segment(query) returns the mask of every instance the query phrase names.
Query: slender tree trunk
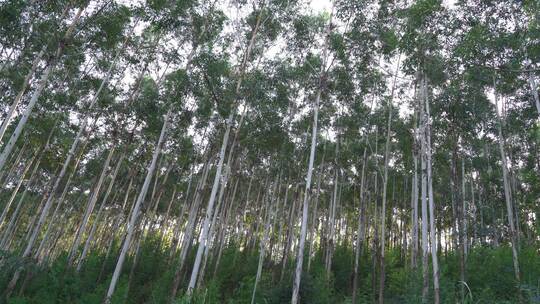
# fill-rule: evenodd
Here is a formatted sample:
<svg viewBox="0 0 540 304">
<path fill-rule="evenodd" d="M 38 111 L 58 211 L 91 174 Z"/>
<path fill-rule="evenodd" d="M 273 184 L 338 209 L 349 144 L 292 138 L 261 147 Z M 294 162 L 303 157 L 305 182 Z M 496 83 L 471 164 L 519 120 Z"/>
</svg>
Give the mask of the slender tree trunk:
<svg viewBox="0 0 540 304">
<path fill-rule="evenodd" d="M 368 148 L 364 148 L 362 160 L 362 166 L 360 187 L 359 200 L 360 207 L 359 214 L 358 222 L 357 235 L 354 265 L 353 276 L 352 304 L 356 304 L 357 298 L 358 279 L 359 269 L 359 261 L 365 236 L 366 207 L 366 203 L 364 201 L 364 189 L 365 177 L 367 149 Z"/>
<path fill-rule="evenodd" d="M 320 166 L 319 164 L 319 172 L 317 180 L 317 188 L 315 196 L 315 203 L 312 220 L 312 227 L 310 230 L 310 242 L 309 240 L 310 245 L 309 249 L 308 258 L 307 271 L 310 272 L 311 263 L 313 256 L 313 249 L 315 241 L 314 238 L 315 238 L 317 226 L 319 221 L 318 216 L 318 206 L 320 193 L 320 189 L 322 176 L 324 172 L 324 168 L 326 152 L 326 141 L 323 148 L 323 153 Z"/>
<path fill-rule="evenodd" d="M 184 204 L 181 205 L 181 207 L 175 227 L 173 233 L 173 240 L 172 238 L 170 249 L 171 247 L 171 253 L 174 254 L 176 253 L 178 245 L 180 229 L 185 210 L 189 204 L 188 200 L 190 196 L 191 186 L 192 188 L 193 174 L 193 170 L 191 170 L 187 189 L 184 200 Z"/>
<path fill-rule="evenodd" d="M 228 141 L 234 118 L 235 107 L 234 105 L 227 120 L 227 121 L 222 143 L 220 154 L 213 185 L 207 208 L 206 217 L 205 217 L 199 238 L 199 244 L 195 259 L 190 281 L 188 286 L 187 293 L 190 296 L 196 286 L 198 274 L 201 262 L 204 247 L 207 246 L 207 242 L 210 219 L 212 217 L 214 204 L 221 177 L 221 173 Z M 250 56 L 261 22 L 261 13 L 259 13 L 257 17 L 255 26 L 251 34 L 251 38 L 246 48 L 240 68 L 240 72 L 235 91 L 235 96 L 239 96 L 242 83 L 246 68 L 247 62 Z M 233 153 L 232 149 L 229 153 Z"/>
<path fill-rule="evenodd" d="M 19 91 L 8 111 L 8 112 L 0 128 L 0 143 L 2 140 L 5 132 L 8 127 L 19 104 L 33 75 L 36 71 L 42 58 L 45 53 L 48 44 L 44 44 L 42 48 L 34 60 L 32 64 L 31 68 L 27 74 Z"/>
<path fill-rule="evenodd" d="M 41 214 L 37 224 L 28 243 L 26 248 L 23 253 L 23 258 L 28 257 L 32 249 L 38 234 L 47 216 L 56 192 L 74 154 L 81 137 L 88 123 L 88 119 L 87 118 L 96 102 L 103 88 L 107 84 L 116 61 L 116 58 L 108 70 L 107 75 L 102 81 L 98 90 L 95 94 L 89 106 L 88 112 L 82 120 L 82 123 L 68 153 L 67 157 L 51 191 L 49 197 Z M 9 145 L 14 139 L 13 143 L 14 144 L 19 135 L 17 135 L 15 139 L 13 136 L 0 156 L 0 171 L 3 166 L 3 162 L 6 158 L 11 148 L 7 149 Z M 47 78 L 40 80 L 40 86 L 34 94 L 28 108 L 32 105 L 32 100 L 37 99 L 46 83 Z M 69 38 L 74 27 L 82 12 L 83 8 L 80 8 L 65 37 Z M 14 132 L 15 135 L 20 126 L 19 134 L 26 121 L 21 125 L 21 121 L 28 118 L 30 113 L 27 109 L 17 128 Z M 47 67 L 44 76 L 49 74 L 52 64 Z M 14 276 L 14 280 L 13 284 L 16 284 L 16 280 Z M 61 49 L 57 53 L 59 57 L 59 54 L 62 50 Z"/>
<path fill-rule="evenodd" d="M 508 169 L 507 160 L 504 145 L 504 136 L 502 130 L 502 119 L 497 110 L 497 112 L 499 121 L 497 125 L 498 129 L 498 142 L 499 148 L 502 164 L 503 178 L 503 182 L 505 198 L 507 210 L 507 214 L 509 229 L 510 230 L 511 244 L 513 259 L 514 273 L 516 282 L 519 284 L 520 280 L 520 272 L 518 256 L 518 248 L 519 244 L 517 244 L 516 231 L 514 222 L 513 207 L 510 185 L 509 186 Z M 496 108 L 498 105 L 498 95 L 495 86 L 495 100 Z"/>
<path fill-rule="evenodd" d="M 18 124 L 0 155 L 0 170 L 1 172 L 10 153 L 22 132 L 31 113 L 36 103 L 47 83 L 49 76 L 59 60 L 64 48 L 64 44 L 60 43 L 51 62 L 49 62 L 42 75 L 39 81 L 39 85 L 33 94 Z M 65 34 L 63 40 L 69 40 L 75 27 L 78 22 L 85 7 L 80 7 L 71 24 Z"/>
<path fill-rule="evenodd" d="M 3 223 L 16 196 L 24 180 L 24 178 L 34 161 L 39 153 L 40 152 L 36 151 L 33 156 L 28 162 L 24 168 L 22 172 L 18 182 L 14 189 L 13 188 L 12 194 L 7 202 L 4 207 L 4 209 L 1 215 L 0 216 L 0 227 L 1 229 Z"/>
<path fill-rule="evenodd" d="M 418 206 L 418 145 L 416 136 L 418 131 L 415 122 L 415 127 L 413 143 L 413 164 L 414 162 L 413 171 L 414 169 L 413 175 L 411 197 L 412 218 L 411 222 L 412 226 L 411 237 L 411 248 L 412 252 L 411 257 L 411 265 L 413 269 L 417 269 L 418 257 Z"/>
<path fill-rule="evenodd" d="M 424 94 L 423 94 L 426 110 L 426 119 L 427 123 L 426 128 L 426 144 L 427 146 L 425 151 L 426 155 L 427 165 L 428 194 L 429 198 L 429 209 L 430 227 L 431 249 L 434 291 L 434 304 L 440 304 L 440 298 L 439 275 L 438 257 L 435 220 L 435 205 L 433 191 L 432 161 L 431 129 L 430 112 L 426 80 L 424 77 Z"/>
<path fill-rule="evenodd" d="M 285 239 L 285 243 L 283 247 L 282 262 L 281 260 L 282 267 L 280 277 L 280 282 L 282 281 L 285 273 L 286 268 L 290 250 L 294 231 L 294 220 L 296 217 L 296 206 L 297 198 L 298 197 L 293 197 L 292 204 L 289 213 L 288 211 L 289 217 Z M 288 198 L 288 187 L 285 194 L 285 205 Z M 294 189 L 295 196 L 299 195 L 298 194 L 298 185 Z"/>
<path fill-rule="evenodd" d="M 104 302 L 109 303 L 116 286 L 118 280 L 121 272 L 127 251 L 129 249 L 139 215 L 140 209 L 143 201 L 146 196 L 151 179 L 155 170 L 157 159 L 161 151 L 162 145 L 165 139 L 169 121 L 169 117 L 171 113 L 171 109 L 170 108 L 165 116 L 163 125 L 159 139 L 155 147 L 152 159 L 145 178 L 143 185 L 135 203 L 128 226 L 127 233 L 110 283 Z"/>
<path fill-rule="evenodd" d="M 539 116 L 540 114 L 540 100 L 538 90 L 538 86 L 536 81 L 532 72 L 530 72 L 528 76 L 529 76 L 529 83 L 531 88 L 531 92 L 534 98 L 535 103 Z"/>
<path fill-rule="evenodd" d="M 7 185 L 13 177 L 12 178 L 13 173 L 19 166 L 22 157 L 26 151 L 26 146 L 27 148 L 28 141 L 25 141 L 21 148 L 17 150 L 16 151 L 15 156 L 13 156 L 9 158 L 9 162 L 11 165 L 9 169 L 5 173 L 3 172 L 1 180 L 4 185 Z"/>
<path fill-rule="evenodd" d="M 12 214 L 9 222 L 7 227 L 4 231 L 2 236 L 0 244 L 0 248 L 7 250 L 7 242 L 14 231 L 16 226 L 16 222 L 18 221 L 19 217 L 18 215 L 20 211 L 22 205 L 24 201 L 29 188 L 34 185 L 34 181 L 36 176 L 36 173 L 38 169 L 45 151 L 48 150 L 48 141 L 44 148 L 35 164 L 33 168 L 24 191 L 19 200 L 17 206 L 15 210 Z M 48 138 L 50 139 L 52 134 L 52 130 Z"/>
<path fill-rule="evenodd" d="M 232 197 L 230 200 L 229 208 L 226 215 L 225 220 L 225 227 L 222 227 L 221 232 L 219 244 L 220 244 L 216 260 L 214 267 L 214 271 L 213 276 L 216 277 L 223 251 L 226 242 L 225 237 L 226 239 L 226 230 L 229 226 L 229 221 L 231 217 L 232 209 L 236 197 L 239 181 L 241 179 L 237 179 L 235 183 L 234 189 L 233 192 Z"/>
<path fill-rule="evenodd" d="M 334 182 L 334 188 L 332 201 L 330 213 L 329 228 L 328 226 L 329 232 L 329 240 L 327 248 L 326 261 L 326 274 L 328 280 L 330 278 L 332 262 L 332 257 L 335 246 L 335 227 L 336 209 L 338 202 L 339 173 L 339 169 L 337 167 L 337 157 L 338 153 L 339 139 L 336 143 L 336 156 L 335 160 L 336 164 Z"/>
<path fill-rule="evenodd" d="M 87 255 L 90 249 L 91 244 L 93 240 L 96 230 L 105 206 L 114 184 L 119 170 L 124 159 L 124 155 L 123 153 L 118 161 L 116 166 L 113 172 L 112 177 L 105 195 L 101 202 L 101 204 L 97 214 L 92 225 L 91 230 L 85 243 L 81 256 L 77 265 L 76 271 L 79 272 L 81 269 Z M 114 195 L 113 200 L 114 202 Z"/>
<path fill-rule="evenodd" d="M 228 140 L 234 114 L 231 110 L 227 123 L 227 127 L 223 139 L 213 185 L 210 196 L 200 236 L 199 237 L 199 244 L 195 259 L 190 281 L 188 287 L 187 295 L 191 295 L 193 290 L 196 286 L 198 275 L 200 268 L 203 253 L 208 241 L 208 235 L 210 223 L 213 213 L 213 209 L 221 178 L 221 174 Z"/>
<path fill-rule="evenodd" d="M 89 141 L 86 141 L 83 146 L 76 159 L 74 163 L 73 169 L 68 177 L 63 190 L 60 197 L 57 201 L 56 206 L 50 219 L 44 234 L 41 241 L 35 254 L 36 257 L 40 255 L 44 248 L 45 248 L 53 230 L 55 227 L 55 223 L 61 207 L 63 205 L 65 197 L 70 187 L 72 179 L 76 172 L 79 163 L 82 158 L 85 148 Z M 80 199 L 82 198 L 82 194 L 79 198 Z M 54 203 L 54 197 L 53 200 Z"/>
<path fill-rule="evenodd" d="M 265 251 L 268 242 L 271 226 L 270 226 L 274 211 L 273 210 L 274 201 L 280 181 L 279 182 L 280 177 L 278 177 L 276 183 L 274 191 L 273 190 L 274 194 L 271 198 L 269 192 L 266 196 L 267 203 L 266 210 L 267 208 L 266 217 L 263 238 L 260 242 L 259 257 L 257 272 L 253 289 L 251 300 L 251 304 L 255 304 L 255 300 L 257 285 L 260 279 L 262 272 L 263 263 L 265 258 Z"/>
<path fill-rule="evenodd" d="M 203 171 L 202 177 L 197 188 L 195 192 L 195 198 L 188 216 L 188 221 L 183 235 L 181 251 L 178 264 L 175 273 L 171 290 L 171 302 L 176 296 L 177 292 L 180 282 L 182 272 L 184 264 L 191 241 L 192 235 L 195 228 L 197 212 L 199 208 L 200 203 L 202 200 L 202 191 L 206 188 L 206 183 L 212 160 L 209 159 Z"/>
<path fill-rule="evenodd" d="M 382 208 L 381 215 L 381 231 L 380 264 L 380 274 L 379 297 L 379 304 L 384 304 L 385 273 L 385 256 L 386 228 L 386 207 L 387 195 L 388 173 L 388 168 L 390 148 L 390 138 L 392 119 L 392 107 L 391 100 L 388 106 L 387 137 L 385 147 L 385 160 L 384 164 L 383 189 Z"/>
<path fill-rule="evenodd" d="M 461 240 L 463 248 L 463 259 L 465 264 L 467 260 L 468 250 L 467 216 L 467 211 L 466 192 L 466 185 L 464 157 L 462 159 L 461 165 L 462 187 L 462 206 L 461 219 L 462 227 L 460 228 L 462 231 L 461 236 L 462 234 L 462 240 Z"/>
<path fill-rule="evenodd" d="M 301 233 L 298 247 L 297 262 L 295 273 L 295 277 L 293 285 L 293 290 L 291 302 L 293 304 L 297 304 L 301 278 L 304 253 L 304 248 L 307 231 L 308 208 L 308 204 L 311 185 L 312 174 L 315 155 L 315 151 L 317 140 L 317 134 L 318 114 L 322 88 L 319 87 L 314 104 L 313 124 L 310 155 L 308 169 L 307 173 L 302 212 Z"/>
<path fill-rule="evenodd" d="M 68 258 L 68 264 L 73 266 L 74 259 L 80 243 L 91 215 L 94 209 L 96 203 L 99 196 L 101 187 L 105 178 L 111 160 L 115 150 L 115 147 L 111 148 L 103 166 L 102 172 L 91 196 L 90 197 L 84 216 L 77 230 Z"/>
<path fill-rule="evenodd" d="M 132 284 L 133 279 L 138 262 L 140 256 L 141 250 L 141 243 L 143 238 L 142 234 L 135 238 L 137 239 L 134 251 L 135 251 L 133 255 L 134 256 L 129 275 L 125 293 L 124 296 L 124 302 L 127 302 L 128 297 L 130 288 Z"/>
<path fill-rule="evenodd" d="M 426 151 L 427 147 L 426 138 L 426 132 L 427 122 L 424 107 L 421 102 L 422 96 L 420 97 L 421 111 L 421 152 L 421 202 L 422 224 L 422 262 L 423 278 L 422 299 L 422 303 L 428 303 L 429 285 L 429 275 L 428 252 L 429 248 L 428 239 L 428 222 L 427 193 L 427 155 Z"/>
</svg>

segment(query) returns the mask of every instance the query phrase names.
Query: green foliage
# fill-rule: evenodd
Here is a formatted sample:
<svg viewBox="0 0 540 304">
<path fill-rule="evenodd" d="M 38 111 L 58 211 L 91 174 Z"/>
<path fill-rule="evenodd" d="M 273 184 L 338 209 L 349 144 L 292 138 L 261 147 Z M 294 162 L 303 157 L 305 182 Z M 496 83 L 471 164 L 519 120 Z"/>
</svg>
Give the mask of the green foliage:
<svg viewBox="0 0 540 304">
<path fill-rule="evenodd" d="M 540 264 L 537 251 L 532 247 L 523 247 L 520 252 L 520 260 L 523 273 L 521 286 L 516 285 L 513 279 L 511 248 L 505 247 L 496 249 L 476 246 L 470 251 L 467 262 L 466 296 L 468 303 L 493 303 L 497 304 L 516 303 L 515 293 L 519 288 L 524 298 L 531 303 L 538 303 L 540 291 L 536 281 L 540 275 Z M 116 261 L 114 257 L 105 262 L 103 252 L 91 252 L 80 274 L 66 267 L 66 256 L 62 255 L 46 267 L 24 266 L 24 275 L 30 275 L 23 293 L 10 299 L 8 303 L 100 303 L 108 285 L 108 279 L 99 279 L 102 266 L 108 274 Z M 256 274 L 259 254 L 255 251 L 249 253 L 238 250 L 234 245 L 224 249 L 219 268 L 213 276 L 213 263 L 208 265 L 205 283 L 195 291 L 190 299 L 181 293 L 174 303 L 211 304 L 223 303 L 234 304 L 250 303 Z M 168 301 L 174 270 L 167 266 L 168 248 L 156 250 L 161 238 L 157 234 L 151 234 L 141 245 L 138 261 L 128 289 L 128 278 L 132 268 L 133 256 L 129 259 L 111 303 L 123 303 L 124 299 L 129 303 L 164 303 Z M 331 275 L 327 277 L 321 252 L 317 252 L 312 262 L 310 273 L 303 272 L 300 294 L 301 303 L 306 304 L 350 303 L 352 288 L 352 264 L 354 256 L 350 247 L 338 246 L 334 253 Z M 407 267 L 399 247 L 386 253 L 387 282 L 386 299 L 388 303 L 421 303 L 422 275 L 421 267 L 415 271 Z M 292 275 L 296 263 L 289 263 L 283 281 L 278 281 L 282 265 L 266 258 L 255 298 L 255 303 L 268 304 L 277 304 L 289 302 L 292 290 Z M 444 304 L 456 303 L 460 296 L 458 258 L 454 253 L 441 256 L 441 299 Z M 371 255 L 361 254 L 358 292 L 359 303 L 369 303 L 373 296 Z M 6 284 L 15 269 L 22 265 L 14 256 L 4 253 L 3 258 L 4 263 L 0 284 Z M 184 280 L 181 287 L 188 283 Z"/>
</svg>

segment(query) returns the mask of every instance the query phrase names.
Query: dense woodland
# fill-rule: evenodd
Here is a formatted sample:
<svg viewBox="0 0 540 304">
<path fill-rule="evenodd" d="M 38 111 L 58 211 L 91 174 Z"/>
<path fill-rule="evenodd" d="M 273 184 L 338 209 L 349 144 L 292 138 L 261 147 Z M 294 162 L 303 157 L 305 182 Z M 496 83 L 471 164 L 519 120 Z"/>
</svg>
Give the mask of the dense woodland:
<svg viewBox="0 0 540 304">
<path fill-rule="evenodd" d="M 265 0 L 157 0 L 135 1 L 107 0 L 0 0 L 0 303 L 417 303 L 540 303 L 540 1 L 434 0 L 338 0 L 331 1 Z"/>
</svg>

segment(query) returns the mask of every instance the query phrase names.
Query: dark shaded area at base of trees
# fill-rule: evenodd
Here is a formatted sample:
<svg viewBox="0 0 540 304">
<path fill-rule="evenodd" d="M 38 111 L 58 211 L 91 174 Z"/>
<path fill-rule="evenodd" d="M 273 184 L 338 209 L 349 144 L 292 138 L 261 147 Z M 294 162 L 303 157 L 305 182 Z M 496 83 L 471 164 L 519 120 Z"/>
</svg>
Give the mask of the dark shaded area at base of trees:
<svg viewBox="0 0 540 304">
<path fill-rule="evenodd" d="M 441 268 L 441 303 L 519 303 L 516 294 L 521 291 L 523 303 L 540 303 L 540 260 L 536 248 L 524 247 L 520 249 L 520 262 L 522 266 L 522 283 L 517 285 L 513 276 L 511 248 L 507 247 L 493 248 L 478 246 L 470 250 L 467 262 L 467 277 L 465 299 L 461 301 L 459 274 L 459 257 L 452 253 L 440 254 Z M 11 254 L 3 252 L 2 259 L 7 262 L 0 272 L 0 286 L 6 286 L 17 266 L 24 265 L 25 280 L 21 280 L 8 304 L 37 303 L 102 303 L 116 260 L 115 254 L 106 259 L 104 253 L 92 252 L 88 257 L 87 263 L 80 273 L 66 267 L 67 254 L 62 255 L 49 266 L 38 267 L 31 263 L 22 261 Z M 125 270 L 120 279 L 118 287 L 113 296 L 111 303 L 169 303 L 170 289 L 174 272 L 167 262 L 169 255 L 168 250 L 156 250 L 156 240 L 150 237 L 141 247 L 139 258 L 130 280 L 134 259 L 128 259 Z M 225 249 L 221 261 L 220 267 L 193 296 L 191 303 L 250 303 L 259 256 L 258 252 L 243 252 L 232 246 Z M 350 247 L 336 247 L 331 275 L 327 278 L 321 252 L 317 252 L 312 261 L 310 272 L 304 271 L 300 293 L 300 303 L 351 303 L 354 253 Z M 407 262 L 410 258 L 404 256 L 400 248 L 394 248 L 386 253 L 387 290 L 384 303 L 421 303 L 422 276 L 421 269 L 413 270 Z M 254 303 L 276 304 L 289 302 L 292 288 L 294 261 L 289 262 L 284 278 L 280 281 L 281 265 L 267 259 Z M 373 272 L 372 257 L 365 252 L 361 255 L 358 303 L 373 303 L 376 297 L 373 291 L 373 281 L 378 272 Z M 189 303 L 186 296 L 180 296 L 172 303 Z M 184 274 L 182 294 L 189 278 Z M 189 256 L 191 263 L 195 253 L 193 249 Z"/>
</svg>

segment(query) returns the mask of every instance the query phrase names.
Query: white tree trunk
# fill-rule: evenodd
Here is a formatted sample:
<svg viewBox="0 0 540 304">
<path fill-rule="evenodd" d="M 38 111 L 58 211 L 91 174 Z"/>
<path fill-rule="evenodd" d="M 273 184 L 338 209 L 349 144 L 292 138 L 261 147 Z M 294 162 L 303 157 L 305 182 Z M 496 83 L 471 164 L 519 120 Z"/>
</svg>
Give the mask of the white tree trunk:
<svg viewBox="0 0 540 304">
<path fill-rule="evenodd" d="M 529 75 L 529 82 L 531 89 L 532 94 L 534 98 L 536 107 L 539 115 L 540 115 L 540 100 L 538 90 L 538 86 L 536 81 L 532 72 L 530 72 Z"/>
<path fill-rule="evenodd" d="M 112 147 L 105 161 L 101 174 L 87 205 L 87 207 L 82 220 L 77 230 L 68 258 L 68 264 L 73 266 L 74 259 L 83 235 L 98 198 L 100 193 L 100 190 L 106 175 L 111 160 L 116 148 Z"/>
<path fill-rule="evenodd" d="M 427 175 L 428 185 L 429 207 L 430 229 L 432 263 L 434 291 L 434 304 L 440 304 L 439 271 L 437 249 L 436 229 L 435 224 L 435 205 L 433 192 L 432 161 L 431 129 L 430 112 L 426 81 L 424 78 L 424 96 L 427 120 L 426 133 L 426 151 L 425 149 L 427 164 Z"/>
<path fill-rule="evenodd" d="M 77 265 L 76 271 L 79 272 L 81 269 L 87 254 L 88 254 L 90 247 L 98 225 L 100 218 L 101 220 L 101 215 L 106 204 L 109 196 L 111 192 L 117 176 L 119 170 L 124 158 L 123 153 L 118 161 L 116 166 L 113 172 L 109 186 L 103 199 L 97 214 L 92 225 L 91 229 L 82 252 L 81 256 Z M 114 195 L 113 200 L 114 202 Z"/>
<path fill-rule="evenodd" d="M 516 235 L 516 230 L 514 222 L 512 195 L 509 183 L 508 171 L 508 167 L 506 155 L 504 145 L 504 138 L 502 130 L 502 121 L 501 117 L 498 113 L 497 109 L 498 105 L 498 95 L 495 88 L 495 96 L 496 110 L 498 117 L 499 121 L 497 125 L 498 129 L 498 142 L 501 160 L 502 161 L 503 181 L 504 191 L 507 210 L 507 214 L 508 222 L 510 233 L 513 258 L 514 273 L 517 284 L 520 282 L 520 272 L 518 256 L 518 247 Z"/>
<path fill-rule="evenodd" d="M 227 127 L 223 137 L 222 143 L 212 189 L 209 200 L 203 224 L 199 238 L 199 244 L 195 259 L 191 276 L 187 292 L 190 296 L 196 285 L 202 257 L 204 250 L 207 245 L 209 228 L 211 219 L 212 218 L 214 205 L 221 177 L 221 173 L 225 156 L 225 152 L 227 145 L 231 128 L 234 113 L 232 110 L 227 121 Z"/>
<path fill-rule="evenodd" d="M 353 285 L 352 300 L 352 304 L 356 304 L 357 292 L 358 285 L 359 263 L 361 253 L 363 246 L 365 236 L 366 208 L 366 204 L 364 200 L 364 191 L 366 164 L 367 148 L 364 148 L 362 160 L 361 180 L 360 183 L 359 203 L 360 207 L 358 220 L 357 235 L 354 265 L 353 274 Z"/>
<path fill-rule="evenodd" d="M 0 142 L 2 141 L 4 134 L 12 119 L 16 109 L 22 99 L 28 85 L 32 76 L 36 71 L 39 63 L 45 53 L 47 45 L 45 43 L 42 48 L 36 57 L 33 62 L 30 70 L 25 77 L 22 86 L 19 91 L 14 101 L 10 107 L 6 116 L 0 128 Z"/>
<path fill-rule="evenodd" d="M 266 216 L 263 238 L 260 242 L 259 257 L 257 272 L 254 284 L 251 300 L 251 304 L 255 304 L 255 299 L 258 282 L 259 282 L 262 272 L 263 263 L 265 258 L 265 252 L 269 238 L 269 235 L 271 227 L 271 221 L 274 216 L 274 200 L 278 194 L 279 177 L 274 190 L 274 194 L 271 198 L 270 195 L 266 195 L 266 199 L 268 203 L 266 207 L 267 211 Z"/>
<path fill-rule="evenodd" d="M 390 138 L 392 118 L 392 109 L 391 98 L 388 107 L 389 115 L 388 113 L 387 130 L 387 134 L 385 146 L 385 156 L 383 178 L 383 196 L 382 200 L 381 223 L 381 227 L 380 268 L 379 302 L 380 304 L 384 303 L 385 270 L 385 264 L 386 230 L 386 207 L 387 195 L 388 173 L 388 168 L 390 148 Z"/>
<path fill-rule="evenodd" d="M 317 142 L 317 134 L 318 114 L 322 88 L 319 88 L 315 99 L 314 106 L 313 122 L 311 144 L 309 163 L 306 179 L 306 187 L 304 193 L 302 212 L 301 232 L 298 246 L 297 261 L 293 286 L 293 291 L 291 301 L 292 304 L 297 304 L 298 300 L 298 296 L 300 288 L 305 242 L 307 231 L 308 207 L 309 196 L 310 192 L 313 168 L 315 156 L 315 150 Z"/>
<path fill-rule="evenodd" d="M 163 125 L 159 139 L 155 147 L 152 160 L 147 170 L 147 172 L 141 191 L 140 191 L 134 206 L 127 229 L 127 233 L 110 283 L 105 299 L 105 303 L 109 303 L 116 286 L 119 277 L 121 272 L 126 255 L 131 243 L 142 203 L 147 193 L 149 185 L 156 167 L 157 159 L 161 151 L 162 145 L 165 139 L 169 121 L 169 117 L 171 113 L 171 109 L 170 108 L 165 116 Z"/>
<path fill-rule="evenodd" d="M 3 223 L 16 196 L 24 180 L 24 178 L 29 169 L 36 158 L 39 152 L 36 151 L 33 156 L 28 162 L 24 168 L 23 172 L 22 172 L 18 182 L 14 189 L 13 188 L 12 194 L 7 202 L 1 215 L 0 216 L 0 227 L 1 229 Z"/>
<path fill-rule="evenodd" d="M 199 238 L 199 244 L 190 280 L 187 291 L 188 296 L 192 294 L 193 290 L 196 286 L 198 274 L 200 267 L 204 247 L 207 246 L 209 225 L 210 225 L 210 219 L 214 213 L 213 209 L 220 181 L 222 177 L 221 173 L 230 132 L 233 122 L 235 109 L 234 105 L 227 120 L 226 126 L 226 130 L 223 137 L 218 164 L 216 169 L 216 173 L 212 189 L 207 208 L 207 210 Z M 261 22 L 261 13 L 259 13 L 257 17 L 255 26 L 251 34 L 251 37 L 246 49 L 239 71 L 239 77 L 237 83 L 236 83 L 235 96 L 239 96 L 242 83 L 246 68 L 247 62 L 250 56 Z"/>
<path fill-rule="evenodd" d="M 32 96 L 28 104 L 26 109 L 18 123 L 10 139 L 0 155 L 0 172 L 2 170 L 10 153 L 22 132 L 31 113 L 36 103 L 47 83 L 49 77 L 56 65 L 60 57 L 64 47 L 60 44 L 53 59 L 51 62 L 49 62 L 42 75 L 39 81 L 39 84 L 36 90 Z M 64 41 L 70 38 L 75 26 L 78 22 L 85 7 L 81 7 L 78 11 L 67 31 L 64 36 Z"/>
<path fill-rule="evenodd" d="M 468 232 L 467 223 L 467 203 L 465 198 L 466 192 L 465 169 L 464 158 L 463 156 L 461 164 L 462 186 L 462 210 L 461 214 L 462 218 L 462 229 L 463 229 L 462 233 L 463 251 L 463 256 L 464 262 L 466 262 L 468 253 L 468 239 L 467 230 Z"/>
<path fill-rule="evenodd" d="M 427 189 L 427 155 L 426 151 L 427 147 L 426 138 L 426 117 L 422 103 L 423 96 L 420 97 L 421 113 L 420 115 L 421 119 L 420 135 L 421 147 L 421 207 L 422 225 L 421 229 L 422 237 L 422 264 L 423 278 L 422 299 L 422 303 L 427 303 L 429 290 L 429 274 L 428 253 L 429 249 L 428 238 L 428 224 Z"/>
<path fill-rule="evenodd" d="M 331 207 L 330 214 L 329 227 L 328 227 L 330 231 L 329 236 L 329 242 L 327 247 L 326 262 L 326 274 L 328 280 L 330 277 L 332 262 L 332 258 L 333 252 L 335 245 L 335 223 L 336 211 L 338 196 L 339 174 L 339 170 L 336 166 L 335 173 L 334 184 L 334 188 Z M 337 155 L 337 150 L 335 154 Z M 337 156 L 336 158 L 337 161 Z M 336 165 L 337 167 L 337 162 Z"/>
</svg>

